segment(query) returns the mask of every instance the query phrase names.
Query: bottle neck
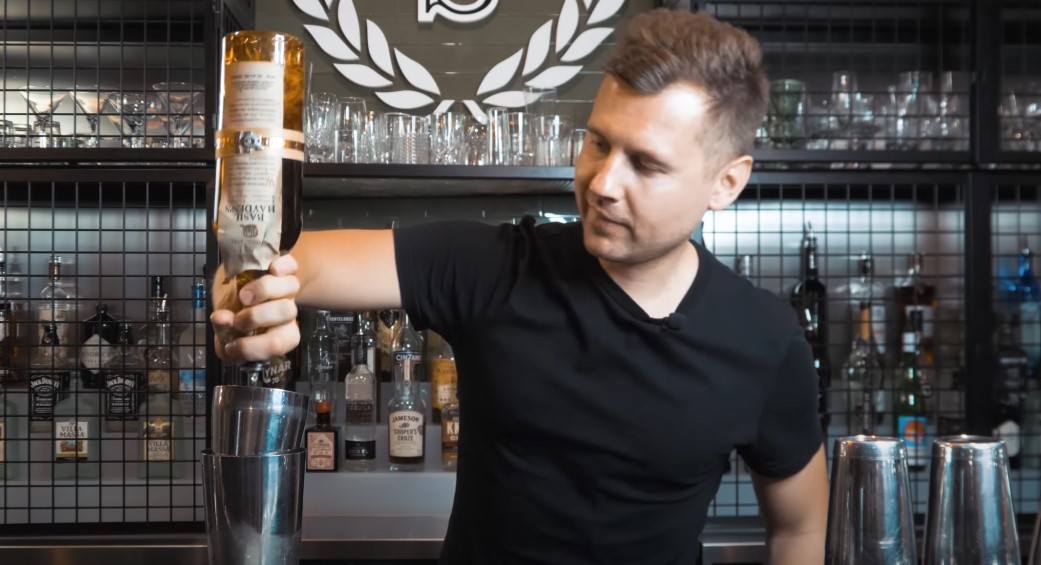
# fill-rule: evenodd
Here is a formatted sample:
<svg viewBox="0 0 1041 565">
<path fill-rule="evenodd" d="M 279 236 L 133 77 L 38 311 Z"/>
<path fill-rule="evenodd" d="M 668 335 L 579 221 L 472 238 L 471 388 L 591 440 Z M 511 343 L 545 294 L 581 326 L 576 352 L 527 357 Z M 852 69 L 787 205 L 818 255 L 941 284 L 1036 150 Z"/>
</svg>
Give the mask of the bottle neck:
<svg viewBox="0 0 1041 565">
<path fill-rule="evenodd" d="M 316 412 L 316 420 L 317 426 L 322 427 L 331 427 L 331 415 L 330 411 L 326 410 L 324 411 Z"/>
<path fill-rule="evenodd" d="M 859 313 L 859 325 L 858 338 L 863 341 L 870 342 L 872 338 L 871 317 L 871 312 L 870 303 L 861 301 Z"/>
<path fill-rule="evenodd" d="M 810 244 L 803 248 L 803 259 L 804 277 L 807 279 L 816 279 L 818 275 L 817 252 L 816 245 Z"/>
</svg>

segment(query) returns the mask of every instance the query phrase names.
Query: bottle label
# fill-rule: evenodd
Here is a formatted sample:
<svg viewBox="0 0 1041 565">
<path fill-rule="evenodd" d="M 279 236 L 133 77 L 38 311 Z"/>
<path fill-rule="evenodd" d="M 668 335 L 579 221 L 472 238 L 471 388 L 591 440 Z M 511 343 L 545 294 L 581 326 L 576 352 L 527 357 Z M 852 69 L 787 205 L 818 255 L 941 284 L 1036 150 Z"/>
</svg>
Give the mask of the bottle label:
<svg viewBox="0 0 1041 565">
<path fill-rule="evenodd" d="M 80 362 L 83 367 L 89 370 L 92 374 L 97 375 L 103 366 L 107 365 L 113 357 L 115 352 L 108 342 L 99 335 L 95 334 L 84 341 L 80 351 Z"/>
<path fill-rule="evenodd" d="M 168 462 L 173 460 L 174 454 L 173 438 L 174 434 L 174 425 L 170 418 L 157 416 L 149 418 L 142 423 L 143 447 L 145 462 Z"/>
<path fill-rule="evenodd" d="M 930 339 L 934 336 L 935 328 L 935 308 L 928 305 L 918 305 L 910 304 L 905 307 L 905 320 L 912 320 L 912 312 L 920 312 L 922 321 L 921 336 L 924 339 Z"/>
<path fill-rule="evenodd" d="M 442 443 L 443 445 L 447 443 L 454 444 L 458 442 L 459 428 L 459 422 L 458 418 L 451 418 L 442 421 Z"/>
<path fill-rule="evenodd" d="M 873 303 L 871 306 L 871 329 L 877 350 L 880 355 L 884 355 L 886 350 L 886 312 L 885 305 Z"/>
<path fill-rule="evenodd" d="M 189 417 L 204 417 L 206 413 L 205 374 L 205 369 L 180 369 L 180 376 L 182 405 L 192 411 L 185 414 Z"/>
<path fill-rule="evenodd" d="M 336 442 L 335 433 L 331 431 L 308 431 L 306 440 L 307 452 L 307 471 L 332 471 L 335 467 L 335 444 Z"/>
<path fill-rule="evenodd" d="M 220 104 L 223 112 L 222 127 L 226 129 L 278 128 L 283 126 L 284 66 L 276 62 L 253 61 L 231 63 L 224 66 L 223 99 Z"/>
<path fill-rule="evenodd" d="M 376 440 L 358 440 L 346 439 L 344 445 L 347 460 L 375 460 Z"/>
<path fill-rule="evenodd" d="M 217 234 L 222 258 L 229 276 L 249 270 L 267 270 L 271 262 L 279 256 L 282 226 L 282 154 L 276 151 L 262 151 L 228 157 L 221 160 L 220 169 L 220 201 L 217 212 Z"/>
<path fill-rule="evenodd" d="M 138 395 L 143 388 L 144 374 L 136 372 L 128 372 L 124 373 L 108 373 L 104 375 L 104 384 L 106 392 L 105 400 L 106 420 L 115 421 L 135 420 L 137 416 Z"/>
<path fill-rule="evenodd" d="M 912 466 L 919 466 L 927 464 L 929 456 L 930 447 L 926 439 L 927 435 L 927 419 L 923 416 L 915 416 L 899 415 L 897 419 L 897 435 L 904 443 L 907 450 L 908 464 Z"/>
<path fill-rule="evenodd" d="M 261 377 L 261 386 L 269 388 L 287 388 L 291 380 L 292 374 L 292 361 L 285 357 L 278 357 L 265 364 Z"/>
<path fill-rule="evenodd" d="M 57 461 L 85 460 L 89 458 L 89 449 L 87 437 L 89 436 L 89 422 L 71 419 L 69 420 L 55 422 L 55 456 Z"/>
<path fill-rule="evenodd" d="M 1020 440 L 1020 427 L 1018 423 L 1012 420 L 1006 420 L 993 430 L 993 435 L 1004 441 L 1008 457 L 1011 458 L 1019 455 L 1021 447 Z"/>
<path fill-rule="evenodd" d="M 40 324 L 38 326 L 37 338 L 35 344 L 43 343 L 44 337 L 44 322 L 55 322 L 58 340 L 58 344 L 55 348 L 55 353 L 59 358 L 64 359 L 69 358 L 69 351 L 67 346 L 70 342 L 71 331 L 69 322 L 71 317 L 70 312 L 67 308 L 60 306 L 53 308 L 49 305 L 43 305 L 38 311 Z"/>
<path fill-rule="evenodd" d="M 174 387 L 172 381 L 172 372 L 168 369 L 153 369 L 148 372 L 147 383 L 149 391 L 156 392 L 168 392 L 172 391 Z"/>
<path fill-rule="evenodd" d="M 403 386 L 409 387 L 414 383 L 420 381 L 419 368 L 422 364 L 422 354 L 418 352 L 405 350 L 393 352 L 392 359 L 396 370 L 400 372 Z"/>
<path fill-rule="evenodd" d="M 434 403 L 434 407 L 438 409 L 442 408 L 445 404 L 451 401 L 456 392 L 457 374 L 456 364 L 454 360 L 439 358 L 435 358 L 432 362 L 432 378 L 435 394 Z"/>
<path fill-rule="evenodd" d="M 424 453 L 424 416 L 421 412 L 409 411 L 399 411 L 390 414 L 389 421 L 389 449 L 391 457 L 421 457 Z"/>
<path fill-rule="evenodd" d="M 374 413 L 374 402 L 370 400 L 347 400 L 347 407 L 346 423 L 349 425 L 369 425 L 375 422 Z"/>
<path fill-rule="evenodd" d="M 69 387 L 70 375 L 67 371 L 58 373 L 34 373 L 30 375 L 30 419 L 37 421 L 52 421 L 55 404 L 64 398 L 64 392 Z"/>
</svg>

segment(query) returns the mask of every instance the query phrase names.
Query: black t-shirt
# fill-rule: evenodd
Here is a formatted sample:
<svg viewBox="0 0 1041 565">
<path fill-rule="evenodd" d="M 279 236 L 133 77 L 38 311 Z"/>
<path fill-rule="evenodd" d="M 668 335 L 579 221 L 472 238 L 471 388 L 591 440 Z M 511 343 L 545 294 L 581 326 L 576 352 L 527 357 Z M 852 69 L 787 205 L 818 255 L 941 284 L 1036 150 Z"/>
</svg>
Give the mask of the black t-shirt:
<svg viewBox="0 0 1041 565">
<path fill-rule="evenodd" d="M 699 244 L 700 270 L 671 321 L 649 317 L 607 274 L 583 246 L 580 224 L 533 225 L 529 220 L 520 225 L 493 226 L 467 222 L 440 223 L 395 230 L 395 253 L 403 305 L 419 328 L 431 328 L 451 342 L 457 356 L 461 421 L 458 476 L 454 504 L 440 562 L 448 564 L 523 564 L 620 563 L 646 565 L 695 563 L 709 504 L 717 492 L 727 456 L 735 447 L 751 469 L 764 476 L 785 477 L 800 471 L 823 443 L 816 413 L 817 387 L 810 349 L 788 304 L 738 277 Z"/>
</svg>

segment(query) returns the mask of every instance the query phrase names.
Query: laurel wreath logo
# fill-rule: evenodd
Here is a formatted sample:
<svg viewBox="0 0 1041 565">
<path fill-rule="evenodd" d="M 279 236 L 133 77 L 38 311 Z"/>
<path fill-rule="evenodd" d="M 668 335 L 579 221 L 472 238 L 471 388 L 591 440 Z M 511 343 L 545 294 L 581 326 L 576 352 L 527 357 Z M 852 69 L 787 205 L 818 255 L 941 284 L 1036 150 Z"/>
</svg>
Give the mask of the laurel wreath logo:
<svg viewBox="0 0 1041 565">
<path fill-rule="evenodd" d="M 560 14 L 539 27 L 530 38 L 527 45 L 492 67 L 483 78 L 473 98 L 461 101 L 474 116 L 483 121 L 485 117 L 482 105 L 512 108 L 525 107 L 537 96 L 521 90 L 505 90 L 519 73 L 524 85 L 534 88 L 558 88 L 574 78 L 583 68 L 578 62 L 591 54 L 614 30 L 609 26 L 592 27 L 616 15 L 625 0 L 581 0 L 588 14 L 583 32 L 578 34 L 580 17 L 579 0 L 564 0 Z M 437 81 L 424 66 L 390 45 L 380 26 L 366 18 L 364 28 L 366 41 L 362 42 L 362 23 L 353 0 L 340 0 L 336 9 L 336 24 L 339 31 L 332 29 L 330 18 L 336 0 L 293 0 L 294 5 L 307 15 L 330 25 L 305 24 L 304 27 L 325 54 L 336 61 L 334 68 L 347 79 L 360 86 L 373 89 L 376 97 L 389 106 L 403 110 L 417 109 L 435 103 L 441 95 Z M 456 100 L 440 100 L 433 113 L 441 113 L 447 110 Z M 554 39 L 558 63 L 552 63 L 549 56 Z M 401 88 L 398 72 L 410 88 Z M 372 65 L 361 61 L 364 53 Z"/>
</svg>

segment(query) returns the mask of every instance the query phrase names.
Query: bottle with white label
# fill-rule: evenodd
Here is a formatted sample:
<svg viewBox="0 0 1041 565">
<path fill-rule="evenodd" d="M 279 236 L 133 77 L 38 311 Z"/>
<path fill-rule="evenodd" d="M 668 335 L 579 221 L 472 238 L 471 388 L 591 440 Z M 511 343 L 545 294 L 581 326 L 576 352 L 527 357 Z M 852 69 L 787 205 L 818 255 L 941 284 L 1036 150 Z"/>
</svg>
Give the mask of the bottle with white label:
<svg viewBox="0 0 1041 565">
<path fill-rule="evenodd" d="M 402 327 L 393 345 L 392 356 L 395 395 L 388 404 L 388 438 L 390 471 L 421 471 L 424 465 L 425 455 L 425 423 L 426 405 L 419 392 L 419 383 L 422 377 L 422 341 L 410 323 L 408 314 L 404 312 Z"/>
<path fill-rule="evenodd" d="M 104 385 L 103 406 L 105 425 L 105 431 L 118 433 L 137 431 L 138 409 L 143 394 L 147 387 L 144 362 L 135 343 L 130 323 L 124 322 L 119 325 L 119 330 L 113 349 L 114 353 L 103 366 L 101 375 Z"/>
<path fill-rule="evenodd" d="M 57 326 L 54 322 L 49 322 L 44 325 L 44 332 L 40 339 L 39 345 L 33 352 L 29 375 L 30 401 L 30 431 L 36 433 L 51 433 L 53 417 L 56 405 L 66 397 L 74 369 L 72 360 L 63 355 L 66 350 L 62 348 Z"/>
<path fill-rule="evenodd" d="M 82 330 L 84 339 L 79 350 L 80 373 L 86 386 L 93 388 L 104 388 L 100 375 L 103 367 L 111 356 L 115 353 L 112 347 L 118 336 L 118 328 L 115 318 L 109 315 L 107 304 L 99 304 L 95 307 L 96 315 L 82 322 Z"/>
<path fill-rule="evenodd" d="M 178 380 L 171 358 L 171 344 L 169 314 L 165 304 L 159 314 L 155 330 L 156 342 L 149 347 L 145 356 L 148 392 L 146 401 L 138 408 L 139 419 L 138 438 L 141 449 L 138 478 L 179 478 L 185 475 L 184 466 L 189 454 L 181 453 L 184 431 L 181 405 L 178 399 Z"/>
<path fill-rule="evenodd" d="M 75 303 L 76 297 L 74 290 L 62 277 L 62 257 L 53 254 L 48 262 L 49 283 L 40 293 L 37 311 L 37 320 L 39 321 L 38 342 L 43 338 L 44 326 L 49 322 L 54 322 L 60 343 L 58 354 L 62 359 L 76 360 L 73 350 L 73 325 L 77 320 Z"/>
<path fill-rule="evenodd" d="M 54 462 L 53 479 L 58 480 L 68 480 L 97 479 L 100 475 L 101 406 L 98 389 L 83 386 L 80 378 L 74 378 L 70 395 L 55 406 L 53 420 L 53 458 Z"/>
<path fill-rule="evenodd" d="M 304 152 L 303 116 L 304 106 L 304 46 L 297 37 L 280 32 L 250 30 L 231 33 L 223 37 L 215 151 L 217 173 L 215 190 L 217 202 L 213 224 L 225 276 L 239 288 L 266 273 L 272 261 L 293 247 L 302 229 L 301 189 Z M 289 365 L 285 356 L 262 362 L 240 364 L 240 381 L 252 386 L 288 386 L 290 380 L 279 376 L 288 374 Z M 239 311 L 238 293 L 227 293 L 230 301 L 216 306 Z"/>
<path fill-rule="evenodd" d="M 376 426 L 377 420 L 376 399 L 376 379 L 368 363 L 374 351 L 375 339 L 368 339 L 356 333 L 352 342 L 353 355 L 352 368 L 345 378 L 346 417 L 345 421 L 344 448 L 347 470 L 364 472 L 376 470 Z M 363 325 L 360 315 L 354 322 L 359 332 Z"/>
</svg>

